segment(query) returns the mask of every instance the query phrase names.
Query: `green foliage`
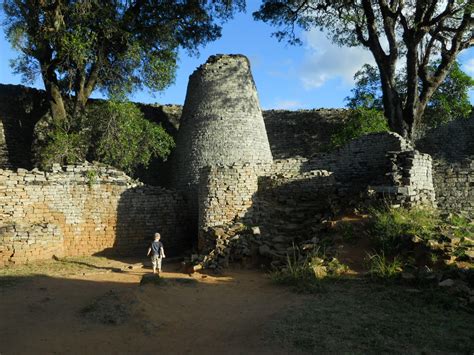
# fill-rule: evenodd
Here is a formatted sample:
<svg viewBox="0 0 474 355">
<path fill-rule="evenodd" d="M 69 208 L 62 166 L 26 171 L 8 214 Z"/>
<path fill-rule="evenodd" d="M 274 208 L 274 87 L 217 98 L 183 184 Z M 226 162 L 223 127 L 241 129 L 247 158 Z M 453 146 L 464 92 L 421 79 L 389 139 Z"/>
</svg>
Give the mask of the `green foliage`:
<svg viewBox="0 0 474 355">
<path fill-rule="evenodd" d="M 347 107 L 354 109 L 362 107 L 369 109 L 375 109 L 381 111 L 383 108 L 382 96 L 380 78 L 379 72 L 377 68 L 368 64 L 364 64 L 360 70 L 358 70 L 354 76 L 355 86 L 351 91 L 352 93 L 352 97 L 346 97 Z"/>
<path fill-rule="evenodd" d="M 89 188 L 91 188 L 93 184 L 97 181 L 97 177 L 98 175 L 97 171 L 93 170 L 88 170 L 85 175 L 86 175 L 87 181 L 87 185 L 88 183 Z"/>
<path fill-rule="evenodd" d="M 474 87 L 474 79 L 461 70 L 459 63 L 455 61 L 448 73 L 445 79 L 435 92 L 428 103 L 422 119 L 422 124 L 428 127 L 435 127 L 453 120 L 461 118 L 468 118 L 472 109 L 468 93 L 470 89 Z M 361 108 L 373 109 L 382 111 L 383 107 L 380 74 L 376 67 L 366 64 L 354 75 L 355 83 L 355 87 L 352 91 L 352 97 L 346 97 L 347 106 L 352 109 Z M 397 89 L 403 100 L 406 95 L 406 89 L 403 84 L 405 80 L 406 73 L 402 72 L 395 77 Z"/>
<path fill-rule="evenodd" d="M 441 124 L 446 123 L 454 119 L 463 118 L 468 118 L 472 110 L 468 92 L 472 88 L 474 88 L 474 78 L 462 71 L 458 62 L 455 62 L 452 67 L 448 75 L 444 81 L 438 88 L 433 95 L 426 109 L 424 117 L 424 122 L 431 127 L 435 127 Z"/>
<path fill-rule="evenodd" d="M 102 162 L 112 165 L 125 171 L 131 174 L 139 166 L 148 166 L 150 160 L 157 157 L 165 158 L 170 154 L 171 150 L 174 146 L 173 138 L 165 131 L 161 125 L 157 125 L 148 121 L 144 118 L 143 113 L 133 103 L 114 100 L 110 100 L 97 106 L 89 116 L 91 117 L 90 127 L 94 127 L 94 137 L 93 156 Z"/>
<path fill-rule="evenodd" d="M 330 258 L 318 249 L 308 254 L 302 254 L 298 248 L 293 247 L 293 255 L 287 255 L 286 263 L 283 268 L 275 270 L 270 273 L 271 279 L 276 283 L 289 286 L 297 292 L 306 293 L 312 293 L 322 291 L 321 280 L 328 278 L 336 278 L 340 276 L 348 270 L 347 266 L 339 262 L 338 258 Z"/>
<path fill-rule="evenodd" d="M 259 10 L 253 13 L 254 18 L 270 24 L 278 28 L 273 34 L 279 40 L 287 39 L 290 44 L 301 44 L 300 35 L 306 31 L 313 30 L 323 31 L 336 44 L 350 47 L 361 46 L 370 51 L 376 61 L 380 77 L 384 112 L 391 129 L 409 139 L 414 139 L 421 126 L 426 105 L 445 78 L 460 52 L 472 46 L 472 24 L 470 20 L 474 8 L 471 1 L 465 0 L 443 2 L 437 1 L 347 1 L 321 0 L 293 1 L 279 0 L 263 0 Z M 365 102 L 371 107 L 382 102 L 374 94 L 371 87 L 368 91 L 358 93 L 358 99 L 353 102 Z M 436 105 L 444 113 L 453 113 L 457 110 L 446 110 L 446 104 L 452 103 L 448 98 Z M 405 73 L 398 76 L 397 69 Z"/>
<path fill-rule="evenodd" d="M 92 160 L 97 160 L 123 170 L 132 175 L 137 167 L 142 166 L 146 167 L 152 159 L 157 158 L 166 159 L 174 145 L 174 140 L 161 126 L 146 120 L 143 114 L 137 106 L 130 102 L 111 100 L 95 104 L 87 112 L 81 120 L 76 120 L 73 126 L 66 130 L 57 125 L 49 132 L 47 145 L 39 151 L 40 167 L 45 168 L 50 167 L 53 163 L 72 164 L 81 162 L 88 158 Z"/>
<path fill-rule="evenodd" d="M 385 256 L 384 252 L 380 253 L 368 254 L 369 268 L 369 274 L 373 277 L 384 279 L 391 279 L 396 277 L 402 272 L 402 268 L 403 264 L 397 256 L 392 259 L 390 259 Z"/>
<path fill-rule="evenodd" d="M 302 260 L 298 258 L 295 251 L 294 256 L 287 255 L 286 264 L 284 268 L 272 271 L 270 274 L 272 281 L 278 284 L 289 286 L 297 292 L 306 293 L 310 293 L 317 292 L 321 290 L 320 278 L 317 277 L 312 267 L 311 257 L 305 258 Z"/>
<path fill-rule="evenodd" d="M 399 252 L 405 242 L 415 236 L 424 240 L 435 239 L 438 225 L 442 222 L 436 212 L 430 209 L 410 209 L 400 208 L 396 209 L 392 208 L 390 209 L 374 209 L 371 211 L 372 221 L 369 227 L 369 233 L 374 243 L 376 248 L 386 255 L 394 255 Z"/>
<path fill-rule="evenodd" d="M 47 144 L 41 148 L 39 153 L 40 165 L 43 168 L 51 167 L 53 163 L 68 164 L 75 164 L 84 161 L 88 147 L 88 137 L 82 132 L 69 132 L 60 127 L 56 126 L 53 130 L 49 132 L 47 136 L 48 140 Z"/>
<path fill-rule="evenodd" d="M 331 137 L 331 145 L 333 148 L 341 146 L 353 139 L 360 137 L 369 133 L 381 132 L 388 131 L 389 129 L 387 122 L 382 112 L 375 109 L 371 109 L 362 107 L 353 110 L 349 115 L 347 121 L 340 131 L 335 133 Z"/>
<path fill-rule="evenodd" d="M 231 1 L 202 1 L 198 2 L 166 1 L 137 2 L 125 1 L 58 1 L 33 2 L 26 0 L 5 0 L 2 6 L 7 16 L 4 21 L 6 35 L 16 50 L 20 51 L 19 61 L 14 63 L 18 72 L 24 72 L 22 65 L 16 67 L 16 63 L 26 63 L 26 58 L 35 66 L 37 75 L 41 65 L 50 64 L 61 82 L 63 91 L 77 91 L 78 79 L 84 78 L 86 83 L 99 72 L 95 85 L 106 91 L 113 91 L 118 88 L 122 91 L 128 92 L 143 85 L 153 90 L 161 90 L 168 86 L 173 80 L 176 67 L 177 49 L 181 47 L 195 52 L 199 46 L 220 37 L 222 28 L 216 23 L 217 19 L 227 20 L 235 12 L 245 9 L 245 2 L 241 0 Z"/>
</svg>

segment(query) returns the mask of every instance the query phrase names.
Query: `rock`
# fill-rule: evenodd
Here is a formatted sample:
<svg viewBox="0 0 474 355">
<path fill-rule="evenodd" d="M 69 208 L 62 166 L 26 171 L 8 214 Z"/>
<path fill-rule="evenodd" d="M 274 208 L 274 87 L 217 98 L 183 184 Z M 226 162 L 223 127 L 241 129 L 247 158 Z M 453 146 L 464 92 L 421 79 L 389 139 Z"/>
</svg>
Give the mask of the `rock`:
<svg viewBox="0 0 474 355">
<path fill-rule="evenodd" d="M 213 233 L 215 237 L 221 237 L 225 235 L 226 233 L 224 229 L 220 227 L 218 227 L 213 229 Z"/>
<path fill-rule="evenodd" d="M 311 250 L 315 248 L 315 244 L 306 243 L 302 245 L 301 246 L 302 250 Z"/>
<path fill-rule="evenodd" d="M 407 280 L 412 280 L 416 278 L 414 274 L 406 272 L 402 272 L 401 275 L 402 279 Z"/>
<path fill-rule="evenodd" d="M 287 242 L 287 238 L 283 236 L 279 235 L 272 237 L 272 242 L 275 243 L 283 243 Z"/>
<path fill-rule="evenodd" d="M 261 232 L 259 227 L 257 226 L 253 227 L 252 228 L 252 234 L 255 235 L 261 235 Z"/>
<path fill-rule="evenodd" d="M 465 255 L 472 259 L 474 259 L 474 249 L 468 249 L 470 250 L 466 250 Z"/>
<path fill-rule="evenodd" d="M 454 280 L 450 279 L 446 279 L 442 281 L 438 284 L 441 287 L 452 287 L 454 284 Z"/>
<path fill-rule="evenodd" d="M 198 265 L 194 265 L 192 268 L 194 272 L 196 272 L 203 269 L 203 268 L 202 264 L 196 264 Z"/>
<path fill-rule="evenodd" d="M 312 267 L 315 277 L 319 279 L 324 277 L 327 276 L 327 268 L 324 266 L 319 264 L 312 266 Z"/>
<path fill-rule="evenodd" d="M 261 245 L 259 248 L 259 254 L 264 255 L 269 255 L 271 254 L 271 250 L 269 246 L 267 245 Z"/>
</svg>

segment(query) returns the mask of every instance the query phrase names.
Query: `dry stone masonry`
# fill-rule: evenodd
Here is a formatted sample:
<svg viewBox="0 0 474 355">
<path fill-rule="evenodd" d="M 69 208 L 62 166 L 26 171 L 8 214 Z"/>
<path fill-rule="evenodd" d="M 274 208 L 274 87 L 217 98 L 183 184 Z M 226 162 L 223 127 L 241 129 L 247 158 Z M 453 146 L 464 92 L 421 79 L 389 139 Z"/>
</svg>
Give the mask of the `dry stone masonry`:
<svg viewBox="0 0 474 355">
<path fill-rule="evenodd" d="M 145 186 L 132 180 L 122 172 L 104 166 L 84 165 L 82 166 L 68 166 L 63 169 L 56 166 L 54 171 L 46 172 L 35 170 L 0 170 L 0 265 L 10 262 L 19 263 L 48 258 L 52 256 L 74 256 L 108 252 L 130 254 L 134 252 L 144 252 L 155 231 L 161 231 L 170 254 L 180 252 L 186 243 L 185 234 L 181 227 L 186 217 L 182 199 L 174 192 L 158 187 Z"/>
<path fill-rule="evenodd" d="M 421 139 L 416 142 L 417 148 L 429 154 L 433 157 L 433 180 L 439 209 L 446 213 L 461 213 L 474 218 L 474 114 L 468 119 L 460 119 L 439 127 L 430 131 Z"/>
<path fill-rule="evenodd" d="M 206 166 L 222 164 L 227 165 L 236 163 L 267 164 L 272 162 L 272 157 L 254 81 L 251 74 L 249 60 L 243 55 L 218 55 L 211 57 L 190 76 L 177 142 L 176 157 L 176 186 L 183 192 L 190 202 L 191 213 L 197 215 L 197 199 L 200 170 Z"/>
<path fill-rule="evenodd" d="M 315 235 L 333 215 L 344 209 L 382 200 L 395 206 L 437 205 L 441 211 L 474 214 L 474 119 L 451 123 L 428 134 L 414 146 L 395 133 L 370 134 L 355 140 L 335 151 L 322 153 L 327 147 L 328 137 L 342 125 L 347 114 L 346 110 L 267 111 L 263 117 L 248 59 L 241 55 L 219 55 L 211 57 L 191 75 L 182 114 L 180 106 L 142 106 L 146 116 L 157 122 L 162 122 L 167 130 L 177 138 L 177 147 L 171 157 L 173 168 L 160 164 L 167 182 L 172 180 L 178 191 L 143 184 L 133 180 L 120 171 L 102 165 L 56 166 L 49 172 L 16 168 L 30 167 L 32 134 L 34 126 L 44 109 L 42 105 L 44 93 L 24 88 L 0 85 L 0 265 L 12 262 L 20 263 L 57 256 L 73 256 L 112 252 L 130 254 L 136 251 L 143 253 L 153 232 L 160 231 L 169 254 L 178 253 L 189 247 L 198 234 L 198 249 L 208 255 L 200 260 L 203 266 L 218 268 L 231 261 L 246 260 L 256 254 L 283 259 L 294 241 L 316 244 Z M 154 181 L 153 177 L 144 174 L 145 181 Z"/>
</svg>

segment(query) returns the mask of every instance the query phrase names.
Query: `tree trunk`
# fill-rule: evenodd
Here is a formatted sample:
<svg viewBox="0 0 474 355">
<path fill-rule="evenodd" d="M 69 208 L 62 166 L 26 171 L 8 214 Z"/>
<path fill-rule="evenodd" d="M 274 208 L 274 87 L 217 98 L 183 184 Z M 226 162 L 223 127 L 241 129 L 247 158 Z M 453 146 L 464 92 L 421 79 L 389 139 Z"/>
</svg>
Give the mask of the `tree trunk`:
<svg viewBox="0 0 474 355">
<path fill-rule="evenodd" d="M 47 66 L 42 66 L 42 72 L 43 80 L 45 87 L 47 98 L 50 108 L 51 113 L 53 120 L 57 123 L 65 123 L 67 120 L 67 114 L 61 92 L 57 82 L 56 74 L 54 72 L 51 65 Z"/>
</svg>

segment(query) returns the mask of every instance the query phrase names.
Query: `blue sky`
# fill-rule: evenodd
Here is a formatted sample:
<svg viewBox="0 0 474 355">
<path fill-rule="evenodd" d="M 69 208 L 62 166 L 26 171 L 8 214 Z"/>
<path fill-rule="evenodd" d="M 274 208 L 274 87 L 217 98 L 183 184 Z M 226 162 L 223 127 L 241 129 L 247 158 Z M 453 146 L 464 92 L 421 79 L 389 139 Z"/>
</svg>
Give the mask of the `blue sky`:
<svg viewBox="0 0 474 355">
<path fill-rule="evenodd" d="M 348 96 L 353 85 L 352 76 L 365 63 L 373 61 L 371 53 L 361 48 L 339 47 L 333 44 L 319 30 L 302 34 L 304 44 L 300 46 L 290 46 L 270 36 L 275 29 L 264 23 L 253 21 L 252 12 L 258 9 L 260 1 L 250 0 L 247 4 L 247 11 L 236 15 L 234 19 L 224 24 L 221 38 L 201 48 L 199 57 L 189 56 L 187 52 L 181 52 L 175 83 L 161 93 L 151 94 L 147 91 L 136 93 L 130 98 L 134 101 L 165 104 L 169 103 L 183 104 L 189 75 L 211 55 L 219 53 L 240 53 L 249 57 L 262 108 L 266 109 L 335 108 L 344 106 L 344 98 Z M 12 73 L 9 63 L 16 55 L 2 34 L 0 38 L 0 83 L 21 84 L 21 77 Z M 464 70 L 474 77 L 474 47 L 460 54 L 459 59 Z M 471 101 L 474 105 L 474 90 L 469 93 Z M 35 87 L 42 88 L 42 84 L 39 80 Z"/>
</svg>

